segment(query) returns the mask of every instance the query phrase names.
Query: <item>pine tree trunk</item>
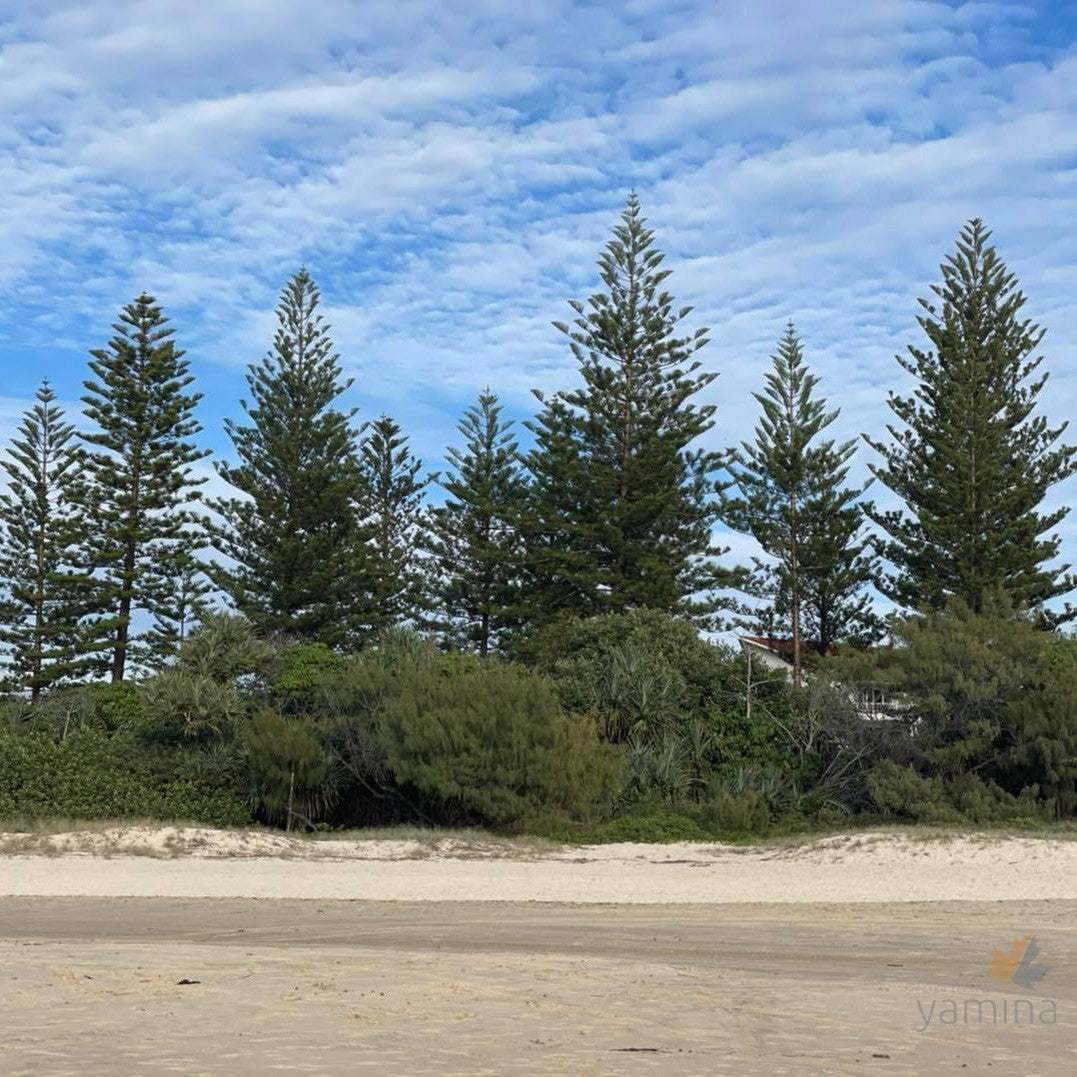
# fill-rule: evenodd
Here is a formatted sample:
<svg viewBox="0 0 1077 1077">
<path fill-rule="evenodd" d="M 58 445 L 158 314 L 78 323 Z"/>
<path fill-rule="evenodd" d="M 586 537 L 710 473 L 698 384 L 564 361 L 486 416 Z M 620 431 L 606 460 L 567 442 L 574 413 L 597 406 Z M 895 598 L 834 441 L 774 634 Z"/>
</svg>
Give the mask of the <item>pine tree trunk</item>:
<svg viewBox="0 0 1077 1077">
<path fill-rule="evenodd" d="M 130 626 L 132 603 L 132 590 L 134 581 L 136 552 L 134 539 L 129 539 L 126 544 L 122 575 L 123 587 L 120 598 L 112 668 L 112 683 L 120 683 L 125 679 L 127 653 L 130 635 Z"/>
<path fill-rule="evenodd" d="M 141 478 L 140 457 L 136 454 L 132 468 L 132 494 L 133 502 L 127 518 L 128 534 L 125 542 L 121 593 L 112 672 L 112 683 L 121 683 L 125 678 L 128 645 L 129 641 L 133 591 L 136 572 L 137 539 L 141 491 Z"/>
<path fill-rule="evenodd" d="M 44 608 L 44 558 L 43 554 L 44 536 L 39 535 L 36 553 L 36 589 L 34 607 L 34 637 L 31 673 L 31 703 L 38 703 L 42 693 L 43 635 L 45 625 Z"/>
<path fill-rule="evenodd" d="M 790 603 L 793 657 L 793 683 L 796 688 L 801 688 L 801 603 L 799 569 L 799 558 L 798 537 L 795 523 L 793 523 L 790 539 Z M 790 511 L 791 521 L 795 521 L 797 508 L 795 495 L 790 495 Z"/>
</svg>

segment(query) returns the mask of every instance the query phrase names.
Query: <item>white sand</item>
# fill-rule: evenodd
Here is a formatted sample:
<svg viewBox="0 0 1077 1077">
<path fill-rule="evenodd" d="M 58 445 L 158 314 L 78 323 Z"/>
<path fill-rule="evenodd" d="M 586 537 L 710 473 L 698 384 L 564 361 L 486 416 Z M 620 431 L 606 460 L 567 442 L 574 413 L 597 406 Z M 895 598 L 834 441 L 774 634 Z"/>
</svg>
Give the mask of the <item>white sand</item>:
<svg viewBox="0 0 1077 1077">
<path fill-rule="evenodd" d="M 989 836 L 924 838 L 885 834 L 860 834 L 823 839 L 799 845 L 741 848 L 717 844 L 619 845 L 562 847 L 464 840 L 313 841 L 257 832 L 134 827 L 47 836 L 0 835 L 0 895 L 235 897 L 435 901 L 527 901 L 595 903 L 895 902 L 1077 899 L 1077 842 Z"/>
</svg>

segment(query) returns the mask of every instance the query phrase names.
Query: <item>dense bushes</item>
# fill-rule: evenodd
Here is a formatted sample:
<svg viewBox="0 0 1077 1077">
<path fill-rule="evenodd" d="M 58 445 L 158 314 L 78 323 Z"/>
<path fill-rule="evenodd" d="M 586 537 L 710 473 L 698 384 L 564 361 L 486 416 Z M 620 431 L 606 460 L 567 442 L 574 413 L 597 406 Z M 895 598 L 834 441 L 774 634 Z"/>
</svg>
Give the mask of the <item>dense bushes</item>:
<svg viewBox="0 0 1077 1077">
<path fill-rule="evenodd" d="M 486 668 L 476 666 L 449 677 L 436 670 L 416 668 L 406 686 L 379 710 L 378 729 L 390 769 L 398 781 L 412 785 L 439 803 L 444 815 L 462 822 L 483 822 L 495 825 L 553 823 L 575 818 L 585 820 L 607 810 L 620 777 L 621 759 L 618 749 L 600 739 L 591 719 L 563 712 L 551 688 L 541 678 L 509 666 Z"/>
<path fill-rule="evenodd" d="M 654 737 L 679 724 L 686 713 L 699 713 L 720 698 L 728 685 L 728 656 L 720 649 L 704 641 L 690 623 L 656 611 L 646 609 L 556 624 L 537 637 L 533 649 L 537 667 L 552 679 L 564 704 L 572 710 L 591 712 L 601 721 L 608 739 L 625 740 L 639 736 Z"/>
<path fill-rule="evenodd" d="M 252 821 L 237 771 L 218 767 L 200 767 L 198 758 L 171 752 L 148 751 L 130 737 L 87 727 L 74 729 L 60 742 L 43 732 L 22 733 L 0 728 L 0 817 L 138 818 L 181 819 L 216 825 L 238 825 Z"/>
<path fill-rule="evenodd" d="M 243 740 L 249 767 L 254 801 L 266 819 L 272 822 L 283 821 L 289 831 L 296 824 L 310 826 L 327 812 L 333 801 L 333 788 L 327 754 L 314 730 L 293 719 L 288 719 L 271 710 L 264 710 L 253 716 L 244 727 Z"/>
<path fill-rule="evenodd" d="M 956 601 L 944 612 L 897 622 L 898 643 L 889 664 L 889 677 L 907 701 L 913 725 L 907 741 L 908 757 L 903 767 L 888 759 L 880 762 L 870 780 L 875 805 L 890 813 L 922 821 L 1003 821 L 1024 818 L 1063 818 L 1077 810 L 1077 650 L 1073 641 L 1043 631 L 1000 596 L 986 602 L 979 613 Z"/>
<path fill-rule="evenodd" d="M 1047 632 L 1000 600 L 975 614 L 964 607 L 894 623 L 894 646 L 820 661 L 797 692 L 779 677 L 748 676 L 744 656 L 703 640 L 686 622 L 644 609 L 563 624 L 528 642 L 529 665 L 443 652 L 416 632 L 389 630 L 359 654 L 343 655 L 320 645 L 258 640 L 242 620 L 214 613 L 184 644 L 176 662 L 142 684 L 56 689 L 37 704 L 8 700 L 0 745 L 0 815 L 146 816 L 226 823 L 257 819 L 289 827 L 350 826 L 397 821 L 488 826 L 602 840 L 654 837 L 705 840 L 840 824 L 854 817 L 945 823 L 1058 819 L 1077 812 L 1077 643 Z M 865 720 L 855 701 L 865 681 L 897 702 L 888 720 Z"/>
<path fill-rule="evenodd" d="M 750 706 L 742 656 L 702 639 L 691 623 L 656 611 L 642 609 L 558 625 L 542 634 L 533 646 L 537 665 L 550 679 L 566 708 L 593 716 L 608 741 L 626 744 L 627 772 L 620 799 L 621 807 L 654 797 L 667 804 L 697 803 L 713 775 L 730 775 L 744 769 L 786 768 L 790 765 L 789 740 L 782 721 L 790 716 L 791 697 L 784 685 L 774 682 L 754 687 Z"/>
</svg>

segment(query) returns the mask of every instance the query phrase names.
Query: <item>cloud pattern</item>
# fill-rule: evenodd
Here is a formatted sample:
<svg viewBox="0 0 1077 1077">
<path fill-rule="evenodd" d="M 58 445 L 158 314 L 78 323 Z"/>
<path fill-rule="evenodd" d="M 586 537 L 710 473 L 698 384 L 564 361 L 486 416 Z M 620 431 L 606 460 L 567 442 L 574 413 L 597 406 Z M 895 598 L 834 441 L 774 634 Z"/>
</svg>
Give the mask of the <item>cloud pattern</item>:
<svg viewBox="0 0 1077 1077">
<path fill-rule="evenodd" d="M 236 412 L 245 367 L 266 349 L 278 287 L 302 263 L 315 275 L 363 416 L 392 411 L 435 467 L 461 410 L 487 384 L 521 417 L 530 410 L 530 390 L 570 384 L 573 359 L 549 322 L 565 316 L 565 299 L 593 290 L 595 257 L 630 187 L 637 189 L 673 270 L 672 287 L 713 331 L 705 361 L 722 374 L 710 390 L 720 409 L 715 446 L 750 435 L 756 390 L 786 318 L 794 318 L 847 436 L 883 427 L 886 391 L 906 385 L 893 356 L 917 336 L 916 307 L 965 218 L 983 215 L 1030 298 L 1029 312 L 1048 328 L 1044 358 L 1053 375 L 1044 402 L 1053 420 L 1068 419 L 1077 400 L 1077 263 L 1071 223 L 1077 218 L 1077 15 L 1070 4 L 888 0 L 865 5 L 812 0 L 629 0 L 622 4 L 406 0 L 393 4 L 227 0 L 197 6 L 168 0 L 22 4 L 0 0 L 0 375 L 0 433 L 7 430 L 46 372 L 69 402 L 77 400 L 87 350 L 106 339 L 117 308 L 144 288 L 165 303 L 201 382 L 206 444 L 224 451 L 221 419 Z M 1077 561 L 1077 521 L 1065 523 L 1064 552 Z M 1073 501 L 1072 481 L 1052 497 Z"/>
</svg>

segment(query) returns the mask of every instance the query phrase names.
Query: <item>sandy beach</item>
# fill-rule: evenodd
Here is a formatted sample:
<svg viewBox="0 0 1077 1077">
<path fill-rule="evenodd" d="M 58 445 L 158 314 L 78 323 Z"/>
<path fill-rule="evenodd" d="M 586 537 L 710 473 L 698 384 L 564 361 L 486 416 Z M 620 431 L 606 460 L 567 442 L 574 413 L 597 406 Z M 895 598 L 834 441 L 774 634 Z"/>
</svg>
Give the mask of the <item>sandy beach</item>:
<svg viewBox="0 0 1077 1077">
<path fill-rule="evenodd" d="M 265 833 L 185 828 L 130 827 L 91 832 L 0 837 L 0 895 L 327 899 L 384 901 L 528 901 L 615 904 L 725 904 L 744 903 L 975 901 L 1077 899 L 1077 841 L 985 836 L 910 837 L 883 833 L 836 836 L 796 844 L 743 847 L 715 844 L 627 844 L 569 847 L 479 839 L 309 840 Z"/>
<path fill-rule="evenodd" d="M 467 839 L 325 842 L 261 833 L 127 828 L 63 835 L 2 835 L 0 859 L 0 1072 L 16 1074 L 238 1073 L 565 1074 L 803 1074 L 920 1073 L 1069 1074 L 1077 1065 L 1077 843 L 974 836 L 924 840 L 887 834 L 846 836 L 790 846 L 609 846 L 574 849 Z M 997 978 L 991 955 L 1035 934 L 1043 978 L 1031 988 Z"/>
</svg>

